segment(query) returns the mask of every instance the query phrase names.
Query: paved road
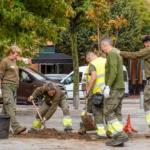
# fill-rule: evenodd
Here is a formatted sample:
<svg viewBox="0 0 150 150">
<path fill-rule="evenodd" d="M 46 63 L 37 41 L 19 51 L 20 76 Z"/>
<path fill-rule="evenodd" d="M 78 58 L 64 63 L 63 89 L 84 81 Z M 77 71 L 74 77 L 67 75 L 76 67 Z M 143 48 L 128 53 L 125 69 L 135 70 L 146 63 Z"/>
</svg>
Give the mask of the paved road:
<svg viewBox="0 0 150 150">
<path fill-rule="evenodd" d="M 1 140 L 0 143 L 0 150 L 114 150 L 118 149 L 125 150 L 149 150 L 150 148 L 150 141 L 145 139 L 139 139 L 128 142 L 123 148 L 118 148 L 106 147 L 104 143 L 105 142 L 90 142 L 74 140 L 64 140 L 48 139 L 44 140 L 46 139 L 18 139 L 12 138 L 14 139 L 5 140 Z"/>
<path fill-rule="evenodd" d="M 0 150 L 11 150 L 9 149 L 16 150 L 67 150 L 112 150 L 117 148 L 112 148 L 105 146 L 105 143 L 101 141 L 95 142 L 89 142 L 82 140 L 67 140 L 47 139 L 30 139 L 14 138 L 10 138 L 7 140 L 0 140 Z M 144 110 L 140 108 L 139 100 L 137 99 L 128 99 L 124 100 L 123 108 L 122 113 L 123 111 L 124 124 L 126 121 L 127 116 L 130 112 L 131 116 L 131 119 L 132 125 L 138 132 L 141 135 L 146 132 L 148 132 L 148 128 L 144 117 Z M 35 113 L 32 105 L 28 106 L 19 105 L 18 107 L 17 105 L 17 117 L 19 121 L 21 123 L 29 128 L 31 127 L 32 120 L 34 119 Z M 141 149 L 145 150 L 149 150 L 150 148 L 150 139 L 140 138 L 134 138 L 128 142 L 124 148 L 118 148 L 116 149 L 129 150 L 141 150 Z M 61 110 L 59 109 L 58 109 L 54 116 L 50 119 L 52 120 L 47 121 L 47 127 L 50 128 L 54 128 L 54 127 L 58 130 L 63 130 L 63 128 L 61 124 L 62 114 Z M 79 110 L 74 110 L 72 106 L 72 104 L 70 104 L 70 108 L 74 124 L 73 125 L 74 130 L 77 131 L 79 127 L 80 118 L 79 117 L 81 111 L 84 106 L 85 105 L 81 104 Z"/>
</svg>

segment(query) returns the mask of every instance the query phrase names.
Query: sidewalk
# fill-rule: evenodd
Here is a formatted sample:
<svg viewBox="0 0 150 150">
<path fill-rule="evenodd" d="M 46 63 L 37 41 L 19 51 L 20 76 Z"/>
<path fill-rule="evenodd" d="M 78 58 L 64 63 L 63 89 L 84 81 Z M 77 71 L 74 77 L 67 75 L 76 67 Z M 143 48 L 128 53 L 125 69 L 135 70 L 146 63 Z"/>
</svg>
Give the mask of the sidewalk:
<svg viewBox="0 0 150 150">
<path fill-rule="evenodd" d="M 96 142 L 92 142 L 73 140 L 66 140 L 48 139 L 23 139 L 15 138 L 11 138 L 8 140 L 0 140 L 0 150 L 149 150 L 150 145 L 149 140 L 143 139 L 130 140 L 129 142 L 125 144 L 125 147 L 116 148 L 110 147 L 105 146 L 105 143 L 100 141 Z"/>
</svg>

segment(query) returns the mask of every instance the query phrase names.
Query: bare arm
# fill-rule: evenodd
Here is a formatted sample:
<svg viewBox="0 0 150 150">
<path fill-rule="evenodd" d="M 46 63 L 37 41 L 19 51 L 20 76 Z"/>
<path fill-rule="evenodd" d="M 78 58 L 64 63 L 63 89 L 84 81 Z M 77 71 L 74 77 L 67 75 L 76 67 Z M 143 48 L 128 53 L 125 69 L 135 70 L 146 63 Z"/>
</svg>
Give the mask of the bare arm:
<svg viewBox="0 0 150 150">
<path fill-rule="evenodd" d="M 95 83 L 97 76 L 96 71 L 92 71 L 91 74 L 91 79 L 88 83 L 86 90 L 87 94 L 88 95 Z"/>
</svg>

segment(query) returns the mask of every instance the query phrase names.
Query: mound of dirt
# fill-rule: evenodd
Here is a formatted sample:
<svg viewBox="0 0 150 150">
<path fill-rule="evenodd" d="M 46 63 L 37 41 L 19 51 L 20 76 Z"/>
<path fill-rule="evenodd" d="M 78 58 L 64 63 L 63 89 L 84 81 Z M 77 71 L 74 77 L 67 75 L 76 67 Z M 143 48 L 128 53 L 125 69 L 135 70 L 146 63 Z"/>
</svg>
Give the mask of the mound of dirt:
<svg viewBox="0 0 150 150">
<path fill-rule="evenodd" d="M 63 139 L 74 139 L 91 141 L 92 139 L 90 135 L 88 134 L 81 135 L 77 133 L 67 132 L 57 131 L 56 129 L 52 129 L 48 128 L 47 129 L 43 129 L 35 132 L 34 130 L 34 132 L 18 135 L 13 135 L 13 137 L 17 137 L 28 138 L 50 138 L 61 139 L 65 140 Z"/>
</svg>

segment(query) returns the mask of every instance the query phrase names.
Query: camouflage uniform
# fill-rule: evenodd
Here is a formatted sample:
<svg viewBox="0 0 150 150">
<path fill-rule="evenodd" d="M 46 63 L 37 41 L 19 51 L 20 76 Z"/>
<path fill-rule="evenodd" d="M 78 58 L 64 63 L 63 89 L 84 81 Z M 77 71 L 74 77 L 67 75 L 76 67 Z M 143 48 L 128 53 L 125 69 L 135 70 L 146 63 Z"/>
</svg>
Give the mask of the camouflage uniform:
<svg viewBox="0 0 150 150">
<path fill-rule="evenodd" d="M 54 85 L 56 89 L 56 95 L 54 97 L 50 97 L 47 92 L 48 90 L 47 84 L 46 84 L 41 87 L 39 87 L 34 91 L 32 95 L 33 99 L 35 99 L 39 96 L 40 96 L 44 97 L 42 99 L 44 100 L 42 104 L 39 108 L 39 111 L 42 117 L 43 117 L 47 120 L 54 114 L 58 106 L 62 109 L 64 117 L 63 120 L 63 124 L 65 128 L 67 125 L 65 123 L 65 118 L 69 118 L 67 119 L 70 120 L 68 126 L 73 126 L 72 125 L 72 121 L 70 117 L 69 108 L 68 104 L 66 100 L 66 96 L 65 93 L 63 93 L 57 85 Z M 36 118 L 39 119 L 39 117 L 37 114 Z"/>
<path fill-rule="evenodd" d="M 133 52 L 129 52 L 121 51 L 120 54 L 121 55 L 126 58 L 136 59 L 139 58 L 137 59 L 142 59 L 144 60 L 145 74 L 147 79 L 147 83 L 144 90 L 144 108 L 146 115 L 146 120 L 150 128 L 150 47 L 146 47 L 146 48 L 139 50 L 141 51 Z"/>
<path fill-rule="evenodd" d="M 16 61 L 10 60 L 9 58 L 5 58 L 1 61 L 0 68 L 0 76 L 2 92 L 3 102 L 3 108 L 2 113 L 8 114 L 10 116 L 10 120 L 11 126 L 13 130 L 14 131 L 15 131 L 20 127 L 21 127 L 16 118 L 16 92 L 19 82 L 18 68 L 16 64 Z"/>
<path fill-rule="evenodd" d="M 123 69 L 122 60 L 121 58 L 117 52 L 118 50 L 115 48 L 113 48 L 109 53 L 107 56 L 106 68 L 105 79 L 105 84 L 110 87 L 110 96 L 109 98 L 105 98 L 104 103 L 104 113 L 107 125 L 107 129 L 110 134 L 111 132 L 111 136 L 118 140 L 124 138 L 128 137 L 127 136 L 123 131 L 123 125 L 121 121 L 122 119 L 121 110 L 122 106 L 122 102 L 124 94 L 124 88 Z"/>
</svg>

